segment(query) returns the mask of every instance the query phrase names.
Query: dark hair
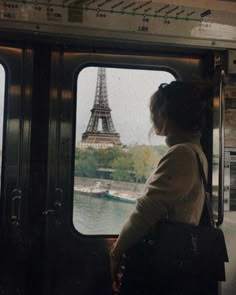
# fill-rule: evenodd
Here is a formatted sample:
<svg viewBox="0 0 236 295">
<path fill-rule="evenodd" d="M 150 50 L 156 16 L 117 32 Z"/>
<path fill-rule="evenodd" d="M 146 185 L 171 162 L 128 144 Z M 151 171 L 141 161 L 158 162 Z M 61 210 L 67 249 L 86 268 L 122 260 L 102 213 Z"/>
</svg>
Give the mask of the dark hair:
<svg viewBox="0 0 236 295">
<path fill-rule="evenodd" d="M 168 84 L 161 84 L 157 92 L 155 92 L 151 98 L 150 107 L 151 117 L 154 127 L 157 127 L 158 117 L 160 113 L 165 115 L 179 128 L 185 131 L 196 132 L 201 130 L 205 126 L 206 118 L 206 113 L 209 108 L 210 104 L 210 100 L 212 96 L 212 92 L 211 87 L 204 85 L 197 85 L 196 83 L 175 81 Z"/>
</svg>

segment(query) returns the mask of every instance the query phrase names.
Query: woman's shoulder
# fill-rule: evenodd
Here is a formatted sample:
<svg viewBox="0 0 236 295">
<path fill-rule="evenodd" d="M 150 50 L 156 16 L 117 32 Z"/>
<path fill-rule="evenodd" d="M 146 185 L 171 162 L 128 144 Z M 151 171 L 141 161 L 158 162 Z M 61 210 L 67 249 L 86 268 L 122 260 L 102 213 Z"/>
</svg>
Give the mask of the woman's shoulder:
<svg viewBox="0 0 236 295">
<path fill-rule="evenodd" d="M 196 153 L 198 153 L 201 160 L 202 159 L 204 162 L 206 158 L 202 149 L 200 145 L 189 143 L 181 143 L 179 144 L 178 144 L 171 146 L 168 150 L 163 156 L 160 161 L 160 164 L 164 161 L 171 159 L 183 161 L 195 161 L 196 157 Z"/>
<path fill-rule="evenodd" d="M 179 143 L 181 144 L 177 144 L 170 147 L 164 156 L 175 155 L 193 155 L 197 152 L 201 152 L 202 154 L 202 150 L 200 146 L 199 147 L 193 144 L 189 143 Z"/>
</svg>

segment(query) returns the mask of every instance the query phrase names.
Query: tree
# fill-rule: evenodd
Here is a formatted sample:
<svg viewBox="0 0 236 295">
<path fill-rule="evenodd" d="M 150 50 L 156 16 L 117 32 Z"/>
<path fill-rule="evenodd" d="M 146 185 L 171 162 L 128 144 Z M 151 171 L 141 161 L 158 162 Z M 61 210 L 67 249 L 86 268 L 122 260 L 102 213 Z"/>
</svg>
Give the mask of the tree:
<svg viewBox="0 0 236 295">
<path fill-rule="evenodd" d="M 131 181 L 132 179 L 133 166 L 133 162 L 131 157 L 129 154 L 125 154 L 115 159 L 112 164 L 112 169 L 113 167 L 114 171 L 112 175 L 113 180 L 120 181 Z"/>
<path fill-rule="evenodd" d="M 97 175 L 97 169 L 98 163 L 96 155 L 96 150 L 92 148 L 89 148 L 85 150 L 81 150 L 77 149 L 76 151 L 75 158 L 75 175 L 83 177 L 96 177 Z"/>
<path fill-rule="evenodd" d="M 163 154 L 166 149 L 165 146 L 152 147 L 144 145 L 140 146 L 137 145 L 129 149 L 123 149 L 119 147 L 112 147 L 105 149 L 99 149 L 89 148 L 85 150 L 76 149 L 75 156 L 75 175 L 85 177 L 98 177 L 102 175 L 97 168 L 107 168 L 107 170 L 112 169 L 113 171 L 108 175 L 112 177 L 112 179 L 119 181 L 127 181 L 131 182 L 136 180 L 138 182 L 145 182 L 147 178 L 158 162 L 161 154 Z M 108 177 L 107 175 L 103 175 L 103 177 Z"/>
<path fill-rule="evenodd" d="M 141 182 L 145 182 L 147 179 L 149 175 L 156 166 L 158 162 L 160 157 L 155 149 L 149 146 L 142 145 L 144 146 L 134 146 L 130 151 L 134 165 L 135 174 L 136 178 L 136 181 Z"/>
<path fill-rule="evenodd" d="M 125 154 L 120 147 L 108 147 L 110 148 L 102 149 L 97 150 L 97 158 L 99 167 L 112 168 L 112 164 L 115 159 Z"/>
</svg>

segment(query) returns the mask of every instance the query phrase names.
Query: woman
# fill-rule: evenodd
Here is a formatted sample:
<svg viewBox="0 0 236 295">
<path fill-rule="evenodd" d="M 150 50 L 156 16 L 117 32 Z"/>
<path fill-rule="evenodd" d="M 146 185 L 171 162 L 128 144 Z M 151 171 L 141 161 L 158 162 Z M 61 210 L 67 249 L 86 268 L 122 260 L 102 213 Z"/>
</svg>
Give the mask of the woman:
<svg viewBox="0 0 236 295">
<path fill-rule="evenodd" d="M 207 161 L 202 149 L 200 142 L 200 132 L 203 126 L 207 101 L 206 97 L 195 84 L 182 82 L 173 82 L 169 84 L 161 84 L 157 92 L 151 97 L 150 108 L 151 117 L 154 131 L 157 135 L 166 136 L 166 142 L 169 148 L 167 152 L 161 159 L 157 167 L 148 179 L 142 197 L 138 199 L 136 207 L 123 227 L 119 236 L 110 253 L 110 257 L 111 273 L 114 287 L 116 288 L 117 272 L 122 254 L 142 238 L 162 220 L 168 216 L 168 220 L 171 221 L 198 225 L 200 220 L 204 202 L 204 188 L 200 177 L 198 164 L 195 151 L 198 153 L 204 169 L 205 175 L 207 175 Z"/>
</svg>

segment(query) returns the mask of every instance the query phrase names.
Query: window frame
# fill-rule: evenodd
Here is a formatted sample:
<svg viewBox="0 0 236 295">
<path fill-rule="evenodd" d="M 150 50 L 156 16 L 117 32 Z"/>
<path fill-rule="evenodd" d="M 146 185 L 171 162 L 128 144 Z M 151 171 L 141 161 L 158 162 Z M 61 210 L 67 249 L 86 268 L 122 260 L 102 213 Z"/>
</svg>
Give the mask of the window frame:
<svg viewBox="0 0 236 295">
<path fill-rule="evenodd" d="M 73 143 L 74 141 L 73 150 L 73 170 L 72 172 L 74 176 L 73 179 L 73 189 L 74 187 L 74 181 L 75 173 L 74 175 L 75 167 L 74 169 L 75 164 L 75 160 L 76 138 L 76 124 L 77 118 L 76 114 L 77 98 L 77 82 L 79 78 L 80 73 L 85 69 L 91 67 L 99 68 L 100 67 L 110 68 L 114 69 L 135 70 L 154 71 L 161 72 L 159 71 L 166 72 L 172 75 L 175 80 L 180 80 L 181 79 L 178 73 L 173 69 L 171 67 L 165 66 L 152 65 L 152 66 L 148 64 L 146 66 L 145 64 L 139 65 L 115 63 L 109 62 L 91 62 L 83 63 L 82 65 L 78 66 L 75 72 L 74 73 L 73 83 L 74 87 L 73 86 L 74 109 L 75 111 L 73 117 L 74 118 L 73 123 Z M 74 222 L 74 215 L 72 210 L 72 221 L 73 231 L 75 231 L 79 234 L 86 237 L 105 237 L 116 236 L 119 234 L 103 234 L 100 233 L 96 234 L 90 234 L 84 233 L 80 231 L 75 227 Z M 74 190 L 72 193 L 72 202 L 74 202 Z"/>
</svg>

